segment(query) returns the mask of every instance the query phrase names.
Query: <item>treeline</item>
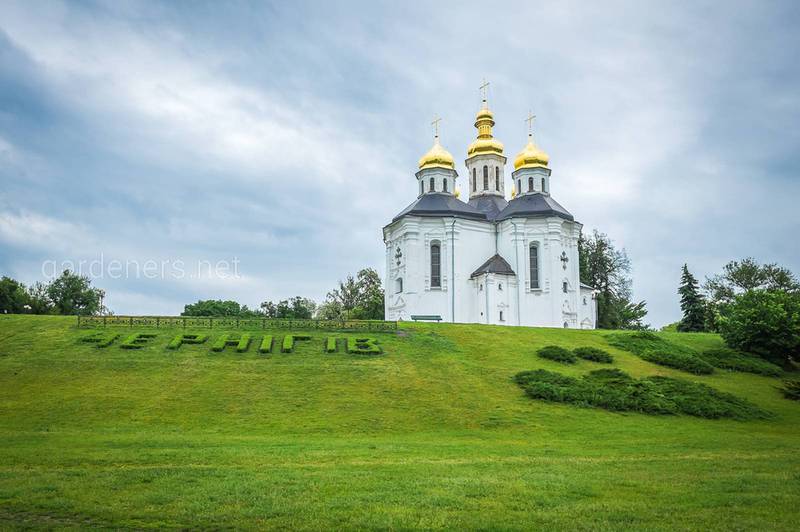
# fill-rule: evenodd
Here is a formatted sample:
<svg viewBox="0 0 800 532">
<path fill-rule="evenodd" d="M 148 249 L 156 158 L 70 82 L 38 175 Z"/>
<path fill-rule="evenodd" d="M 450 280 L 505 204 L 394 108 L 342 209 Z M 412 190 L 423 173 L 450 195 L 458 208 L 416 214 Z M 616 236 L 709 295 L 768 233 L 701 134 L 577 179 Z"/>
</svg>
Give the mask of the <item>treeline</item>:
<svg viewBox="0 0 800 532">
<path fill-rule="evenodd" d="M 0 313 L 60 314 L 65 315 L 92 315 L 101 314 L 108 311 L 102 304 L 105 294 L 103 290 L 91 286 L 91 282 L 88 276 L 81 276 L 66 269 L 60 276 L 47 282 L 37 282 L 29 286 L 4 275 L 0 280 Z"/>
<path fill-rule="evenodd" d="M 740 261 L 732 261 L 724 266 L 722 273 L 707 277 L 702 287 L 688 269 L 688 265 L 684 265 L 678 290 L 683 318 L 678 322 L 669 327 L 681 332 L 718 332 L 730 347 L 755 354 L 789 369 L 793 369 L 793 363 L 800 360 L 800 283 L 791 271 L 774 263 L 761 265 L 751 257 Z"/>
<path fill-rule="evenodd" d="M 251 309 L 234 301 L 210 300 L 201 300 L 195 303 L 186 305 L 181 315 L 190 316 L 262 317 L 284 319 L 369 319 L 380 320 L 384 319 L 384 294 L 382 281 L 376 270 L 367 268 L 359 271 L 355 276 L 349 275 L 327 294 L 326 300 L 319 304 L 311 299 L 298 296 L 284 300 L 262 302 L 258 309 Z"/>
</svg>

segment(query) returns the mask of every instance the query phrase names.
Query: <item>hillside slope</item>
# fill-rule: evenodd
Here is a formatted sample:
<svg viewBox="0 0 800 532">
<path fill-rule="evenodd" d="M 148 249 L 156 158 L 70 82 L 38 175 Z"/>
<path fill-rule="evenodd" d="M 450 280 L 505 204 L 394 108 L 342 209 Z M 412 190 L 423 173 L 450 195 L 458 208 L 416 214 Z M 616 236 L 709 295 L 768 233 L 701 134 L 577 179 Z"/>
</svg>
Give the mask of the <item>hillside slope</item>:
<svg viewBox="0 0 800 532">
<path fill-rule="evenodd" d="M 652 364 L 607 344 L 604 332 L 463 325 L 403 324 L 399 334 L 375 334 L 385 353 L 372 357 L 324 352 L 323 337 L 343 334 L 311 332 L 312 342 L 299 342 L 295 353 L 211 352 L 209 343 L 165 349 L 176 330 L 163 330 L 142 350 L 124 350 L 115 345 L 102 349 L 78 341 L 90 332 L 76 329 L 74 318 L 0 315 L 0 525 L 102 527 L 278 527 L 299 529 L 342 528 L 619 528 L 792 529 L 800 502 L 800 405 L 780 397 L 779 379 L 725 371 L 699 377 Z M 741 421 L 618 413 L 531 400 L 511 379 L 519 371 L 541 368 L 577 376 L 599 367 L 587 360 L 570 367 L 536 357 L 537 348 L 552 344 L 566 347 L 595 346 L 614 354 L 616 366 L 634 376 L 666 375 L 697 381 L 747 399 L 775 415 L 771 420 Z M 697 350 L 722 345 L 716 335 L 663 333 L 663 337 Z"/>
</svg>

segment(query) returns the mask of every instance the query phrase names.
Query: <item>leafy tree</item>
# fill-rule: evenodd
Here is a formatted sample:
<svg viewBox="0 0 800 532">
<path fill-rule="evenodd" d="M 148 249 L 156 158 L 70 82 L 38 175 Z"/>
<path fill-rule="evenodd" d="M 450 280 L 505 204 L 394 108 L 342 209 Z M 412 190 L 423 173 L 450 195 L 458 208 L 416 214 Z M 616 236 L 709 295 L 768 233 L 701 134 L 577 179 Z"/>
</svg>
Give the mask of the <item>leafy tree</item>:
<svg viewBox="0 0 800 532">
<path fill-rule="evenodd" d="M 719 319 L 719 330 L 725 341 L 730 347 L 756 354 L 774 363 L 780 364 L 789 370 L 792 366 L 792 361 L 800 360 L 800 293 L 774 290 L 752 289 L 735 296 L 731 302 L 725 305 Z"/>
<path fill-rule="evenodd" d="M 53 304 L 48 295 L 48 285 L 40 281 L 39 281 L 28 287 L 28 299 L 32 314 L 49 314 L 53 309 Z"/>
<path fill-rule="evenodd" d="M 684 264 L 681 279 L 681 284 L 678 291 L 681 297 L 680 305 L 683 313 L 683 317 L 678 326 L 677 330 L 681 332 L 700 332 L 705 330 L 706 308 L 704 297 L 700 292 L 697 279 L 689 272 L 687 264 Z"/>
<path fill-rule="evenodd" d="M 91 287 L 91 282 L 88 276 L 81 276 L 66 269 L 60 276 L 49 283 L 46 288 L 47 297 L 52 304 L 54 312 L 64 315 L 92 315 L 101 313 L 104 309 L 102 302 L 105 294 L 103 290 Z"/>
<path fill-rule="evenodd" d="M 358 284 L 352 275 L 348 275 L 345 280 L 339 282 L 339 287 L 331 291 L 327 294 L 327 298 L 340 306 L 346 318 L 349 319 L 351 313 L 355 308 L 359 298 L 359 288 Z"/>
<path fill-rule="evenodd" d="M 359 319 L 384 319 L 385 312 L 383 282 L 378 273 L 373 268 L 366 268 L 361 270 L 357 274 L 357 283 L 358 291 L 356 307 L 352 316 Z"/>
<path fill-rule="evenodd" d="M 23 284 L 7 276 L 3 276 L 0 280 L 0 313 L 21 313 L 26 310 L 25 306 L 30 304 L 28 294 Z"/>
<path fill-rule="evenodd" d="M 617 250 L 608 236 L 595 230 L 591 236 L 587 238 L 582 235 L 579 240 L 579 268 L 581 282 L 591 286 L 598 290 L 597 299 L 598 316 L 597 327 L 607 329 L 642 329 L 647 327 L 642 321 L 647 313 L 645 300 L 635 303 L 631 302 L 630 260 L 624 250 Z"/>
<path fill-rule="evenodd" d="M 706 279 L 703 287 L 712 302 L 716 304 L 722 304 L 730 302 L 738 295 L 750 290 L 758 289 L 791 292 L 800 292 L 800 284 L 791 271 L 774 263 L 760 265 L 752 258 L 746 258 L 741 261 L 731 261 L 723 267 L 723 272 Z"/>
<path fill-rule="evenodd" d="M 260 306 L 264 315 L 269 318 L 292 319 L 310 319 L 314 314 L 316 307 L 316 303 L 310 299 L 297 296 L 288 300 L 282 300 L 277 303 L 270 301 L 262 302 Z"/>
<path fill-rule="evenodd" d="M 230 300 L 200 300 L 193 304 L 186 304 L 181 316 L 208 316 L 231 317 L 254 317 L 259 315 L 259 313 L 251 310 L 245 305 L 241 305 L 237 302 Z"/>
<path fill-rule="evenodd" d="M 329 298 L 318 306 L 316 310 L 315 317 L 319 319 L 328 320 L 335 320 L 342 319 L 343 315 L 343 310 L 341 306 L 338 302 L 334 301 Z"/>
</svg>

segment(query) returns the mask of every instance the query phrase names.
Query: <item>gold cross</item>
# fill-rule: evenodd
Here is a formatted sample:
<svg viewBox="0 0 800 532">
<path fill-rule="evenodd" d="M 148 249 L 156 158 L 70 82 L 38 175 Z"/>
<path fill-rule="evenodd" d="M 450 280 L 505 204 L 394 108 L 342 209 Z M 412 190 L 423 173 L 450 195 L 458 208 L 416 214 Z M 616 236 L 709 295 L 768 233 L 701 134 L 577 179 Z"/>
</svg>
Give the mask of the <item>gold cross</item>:
<svg viewBox="0 0 800 532">
<path fill-rule="evenodd" d="M 533 121 L 536 117 L 529 109 L 529 115 L 525 120 L 528 124 L 529 134 L 533 133 L 532 132 L 532 125 Z"/>
<path fill-rule="evenodd" d="M 483 82 L 483 83 L 479 88 L 482 92 L 482 97 L 483 101 L 487 101 L 487 91 L 489 84 L 489 82 L 485 80 L 485 78 L 484 77 Z"/>
<path fill-rule="evenodd" d="M 437 115 L 431 124 L 433 126 L 434 126 L 435 133 L 435 137 L 438 138 L 439 136 L 439 123 L 443 120 L 439 117 Z"/>
</svg>

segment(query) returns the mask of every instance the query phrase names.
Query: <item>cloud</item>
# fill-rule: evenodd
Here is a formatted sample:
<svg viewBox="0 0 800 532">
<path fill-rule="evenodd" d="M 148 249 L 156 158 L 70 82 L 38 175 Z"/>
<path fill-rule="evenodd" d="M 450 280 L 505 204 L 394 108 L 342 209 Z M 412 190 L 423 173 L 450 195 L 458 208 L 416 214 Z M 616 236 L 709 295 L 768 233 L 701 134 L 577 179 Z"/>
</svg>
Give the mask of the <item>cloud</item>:
<svg viewBox="0 0 800 532">
<path fill-rule="evenodd" d="M 416 196 L 415 161 L 431 144 L 429 121 L 434 114 L 444 116 L 442 142 L 458 158 L 472 139 L 480 78 L 491 80 L 490 101 L 498 122 L 495 131 L 512 158 L 525 142 L 524 117 L 530 107 L 537 113 L 536 140 L 551 156 L 553 194 L 587 226 L 607 232 L 633 258 L 635 296 L 648 300 L 651 323 L 663 324 L 679 317 L 675 287 L 684 261 L 702 278 L 732 259 L 752 255 L 800 270 L 797 246 L 790 245 L 799 227 L 791 199 L 798 196 L 800 85 L 794 62 L 800 39 L 794 30 L 799 10 L 791 3 L 742 3 L 724 10 L 706 4 L 643 5 L 625 2 L 597 6 L 568 2 L 494 6 L 406 4 L 392 8 L 370 2 L 344 9 L 327 3 L 231 5 L 226 8 L 134 3 L 49 4 L 33 13 L 25 3 L 6 2 L 0 10 L 0 268 L 31 282 L 40 262 L 56 252 L 61 260 L 104 257 L 121 260 L 241 260 L 242 278 L 181 280 L 101 279 L 116 312 L 176 311 L 199 297 L 231 297 L 253 306 L 265 299 L 303 295 L 320 299 L 339 277 L 367 265 L 383 270 L 380 228 Z"/>
</svg>

